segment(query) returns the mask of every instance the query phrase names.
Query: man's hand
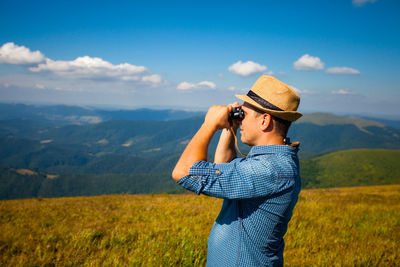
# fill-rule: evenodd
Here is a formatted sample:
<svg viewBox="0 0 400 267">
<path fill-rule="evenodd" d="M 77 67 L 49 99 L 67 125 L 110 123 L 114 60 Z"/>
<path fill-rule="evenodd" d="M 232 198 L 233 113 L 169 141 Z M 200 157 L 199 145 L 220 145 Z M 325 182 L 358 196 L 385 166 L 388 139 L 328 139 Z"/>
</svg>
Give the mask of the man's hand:
<svg viewBox="0 0 400 267">
<path fill-rule="evenodd" d="M 230 123 L 229 127 L 225 129 L 221 132 L 221 135 L 215 152 L 214 163 L 225 163 L 230 161 L 236 157 L 236 152 L 234 142 L 234 138 L 233 134 L 236 133 L 237 130 L 240 125 L 240 121 L 236 120 L 231 120 Z M 234 103 L 228 106 L 228 108 L 230 111 L 235 107 L 241 107 L 241 105 L 237 102 Z M 231 132 L 230 127 L 232 127 L 233 133 Z"/>
<path fill-rule="evenodd" d="M 213 136 L 217 130 L 230 127 L 228 119 L 231 108 L 230 106 L 212 106 L 207 113 L 205 120 L 201 127 L 186 147 L 175 167 L 172 174 L 172 178 L 177 181 L 189 173 L 190 167 L 196 162 L 202 160 L 207 160 L 208 148 L 210 142 Z"/>
<path fill-rule="evenodd" d="M 229 120 L 229 114 L 232 109 L 232 106 L 229 106 L 215 105 L 211 107 L 210 107 L 206 115 L 204 123 L 207 127 L 211 127 L 213 129 L 218 130 L 226 128 L 228 128 L 231 126 Z"/>
<path fill-rule="evenodd" d="M 172 178 L 176 181 L 188 174 L 191 166 L 196 162 L 200 160 L 207 160 L 208 147 L 213 136 L 217 130 L 224 129 L 228 129 L 233 125 L 235 132 L 241 122 L 229 122 L 229 114 L 233 107 L 241 107 L 237 102 L 232 105 L 225 106 L 217 105 L 211 107 L 207 113 L 203 124 L 186 147 L 175 167 L 172 174 Z M 222 149 L 220 154 L 225 158 L 231 158 L 235 155 L 235 151 L 232 145 L 232 137 L 230 132 L 228 131 L 229 136 L 223 141 Z M 228 154 L 225 153 L 229 150 Z"/>
</svg>

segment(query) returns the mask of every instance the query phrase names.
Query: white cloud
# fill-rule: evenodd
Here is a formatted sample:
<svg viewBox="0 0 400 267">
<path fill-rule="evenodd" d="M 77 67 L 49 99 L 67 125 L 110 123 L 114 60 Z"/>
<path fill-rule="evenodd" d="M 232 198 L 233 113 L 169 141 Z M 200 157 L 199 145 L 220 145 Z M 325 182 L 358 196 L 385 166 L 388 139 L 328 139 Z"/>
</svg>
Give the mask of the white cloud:
<svg viewBox="0 0 400 267">
<path fill-rule="evenodd" d="M 74 78 L 83 78 L 95 80 L 111 79 L 129 82 L 149 83 L 155 85 L 162 83 L 162 77 L 157 74 L 152 74 L 145 66 L 138 66 L 126 63 L 115 65 L 98 57 L 93 57 L 85 56 L 76 58 L 75 60 L 69 61 L 54 60 L 47 58 L 39 51 L 32 52 L 27 48 L 23 46 L 18 46 L 11 42 L 9 42 L 0 47 L 0 63 L 30 65 L 28 68 L 30 72 L 49 72 L 63 77 Z"/>
<path fill-rule="evenodd" d="M 357 93 L 352 91 L 349 89 L 338 89 L 340 90 L 336 90 L 332 91 L 332 94 L 343 95 L 356 95 Z"/>
<path fill-rule="evenodd" d="M 162 79 L 162 77 L 160 75 L 156 74 L 151 74 L 153 75 L 143 76 L 141 80 L 144 82 L 149 82 L 154 84 L 158 84 L 161 83 Z"/>
<path fill-rule="evenodd" d="M 74 77 L 85 77 L 89 78 L 102 77 L 115 78 L 130 77 L 130 76 L 139 74 L 149 71 L 143 66 L 137 66 L 126 63 L 115 65 L 100 58 L 95 57 L 83 56 L 76 59 L 72 61 L 54 61 L 47 58 L 45 62 L 38 65 L 38 66 L 29 68 L 30 71 L 34 72 L 49 71 L 61 76 Z"/>
<path fill-rule="evenodd" d="M 177 89 L 182 90 L 187 90 L 195 88 L 195 84 L 186 82 L 181 82 L 177 87 Z"/>
<path fill-rule="evenodd" d="M 198 89 L 202 89 L 209 87 L 207 88 L 215 89 L 216 87 L 215 83 L 208 81 L 204 81 L 197 83 L 191 83 L 184 81 L 185 82 L 181 82 L 177 87 L 177 89 L 182 90 Z"/>
<path fill-rule="evenodd" d="M 373 3 L 377 1 L 378 0 L 352 0 L 352 4 L 355 6 L 360 7 L 366 4 L 367 3 Z"/>
<path fill-rule="evenodd" d="M 331 67 L 333 68 L 328 68 L 326 71 L 326 73 L 331 74 L 342 74 L 359 75 L 360 73 L 361 72 L 357 70 L 352 68 L 346 67 Z"/>
<path fill-rule="evenodd" d="M 45 89 L 45 86 L 42 84 L 36 84 L 35 87 L 37 89 Z"/>
<path fill-rule="evenodd" d="M 249 76 L 256 73 L 260 73 L 268 69 L 267 68 L 267 67 L 263 65 L 261 65 L 257 63 L 252 61 L 248 61 L 243 63 L 242 61 L 238 61 L 230 66 L 228 68 L 229 71 L 237 75 L 244 76 L 244 77 Z"/>
<path fill-rule="evenodd" d="M 294 63 L 293 65 L 296 70 L 303 70 L 307 71 L 312 70 L 320 70 L 324 68 L 324 63 L 319 59 L 321 58 L 310 56 L 309 54 L 305 54 L 295 62 Z"/>
<path fill-rule="evenodd" d="M 97 57 L 82 56 L 70 61 L 56 61 L 46 58 L 45 63 L 41 63 L 34 67 L 30 67 L 29 70 L 33 72 L 50 72 L 60 76 L 72 78 L 104 79 L 112 79 L 121 80 L 127 82 L 141 82 L 150 83 L 154 85 L 162 83 L 162 77 L 157 74 L 151 74 L 147 68 L 143 66 L 138 66 L 127 63 L 116 65 Z"/>
<path fill-rule="evenodd" d="M 139 76 L 123 76 L 120 78 L 124 81 L 140 81 L 141 79 L 141 77 Z"/>
<path fill-rule="evenodd" d="M 308 90 L 302 90 L 295 87 L 293 86 L 289 86 L 299 94 L 306 95 L 304 94 L 310 95 L 315 94 L 315 92 Z"/>
<path fill-rule="evenodd" d="M 20 46 L 16 45 L 12 42 L 8 42 L 3 45 L 0 49 L 0 63 L 11 64 L 24 64 L 22 65 L 34 64 L 42 62 L 45 58 L 43 54 L 39 51 L 35 51 L 33 52 L 29 49 L 23 46 Z"/>
<path fill-rule="evenodd" d="M 205 86 L 210 88 L 215 89 L 216 87 L 215 83 L 207 81 L 203 81 L 197 84 L 200 86 Z"/>
</svg>

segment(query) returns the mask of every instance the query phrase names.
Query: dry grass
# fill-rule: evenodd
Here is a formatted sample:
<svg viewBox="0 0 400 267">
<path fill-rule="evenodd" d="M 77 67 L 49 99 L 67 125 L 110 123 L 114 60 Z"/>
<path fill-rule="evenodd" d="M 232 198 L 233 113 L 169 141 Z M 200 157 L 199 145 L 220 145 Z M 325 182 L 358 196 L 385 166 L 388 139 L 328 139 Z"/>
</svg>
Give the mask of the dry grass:
<svg viewBox="0 0 400 267">
<path fill-rule="evenodd" d="M 222 201 L 217 199 L 186 194 L 187 195 L 114 195 L 110 196 L 0 201 L 0 266 L 74 266 L 78 265 L 91 266 L 201 266 L 205 264 L 207 238 L 213 222 L 218 214 Z M 307 190 L 302 191 L 286 236 L 285 262 L 287 266 L 394 266 L 400 262 L 398 244 L 400 240 L 400 185 L 386 186 Z"/>
<path fill-rule="evenodd" d="M 300 200 L 296 208 L 285 239 L 286 243 L 285 259 L 289 266 L 302 266 L 306 265 L 325 266 L 398 266 L 400 261 L 400 251 L 399 247 L 400 235 L 400 185 L 380 186 L 308 190 L 302 191 Z"/>
</svg>

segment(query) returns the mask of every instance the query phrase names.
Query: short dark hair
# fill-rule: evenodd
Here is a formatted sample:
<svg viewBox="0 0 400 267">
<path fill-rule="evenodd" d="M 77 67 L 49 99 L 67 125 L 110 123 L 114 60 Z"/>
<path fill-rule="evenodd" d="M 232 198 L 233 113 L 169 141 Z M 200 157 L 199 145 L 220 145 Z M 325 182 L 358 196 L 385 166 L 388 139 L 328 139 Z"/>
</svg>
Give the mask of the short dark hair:
<svg viewBox="0 0 400 267">
<path fill-rule="evenodd" d="M 275 129 L 276 129 L 278 133 L 284 137 L 286 137 L 287 134 L 292 122 L 290 121 L 285 120 L 272 115 L 271 116 L 273 120 L 275 125 Z"/>
</svg>

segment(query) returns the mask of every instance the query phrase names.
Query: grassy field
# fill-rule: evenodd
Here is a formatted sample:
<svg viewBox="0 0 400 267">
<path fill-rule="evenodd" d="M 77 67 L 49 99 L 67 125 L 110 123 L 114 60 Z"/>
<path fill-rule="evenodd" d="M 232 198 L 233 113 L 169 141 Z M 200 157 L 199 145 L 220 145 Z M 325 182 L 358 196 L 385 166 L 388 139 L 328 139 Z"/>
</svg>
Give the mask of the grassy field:
<svg viewBox="0 0 400 267">
<path fill-rule="evenodd" d="M 219 211 L 222 201 L 217 199 L 189 194 L 182 195 L 123 195 L 46 199 L 33 199 L 0 201 L 0 266 L 162 266 L 203 266 L 206 261 L 206 243 L 211 226 Z M 394 266 L 400 263 L 400 185 L 303 190 L 286 235 L 285 262 L 287 266 Z"/>
</svg>

